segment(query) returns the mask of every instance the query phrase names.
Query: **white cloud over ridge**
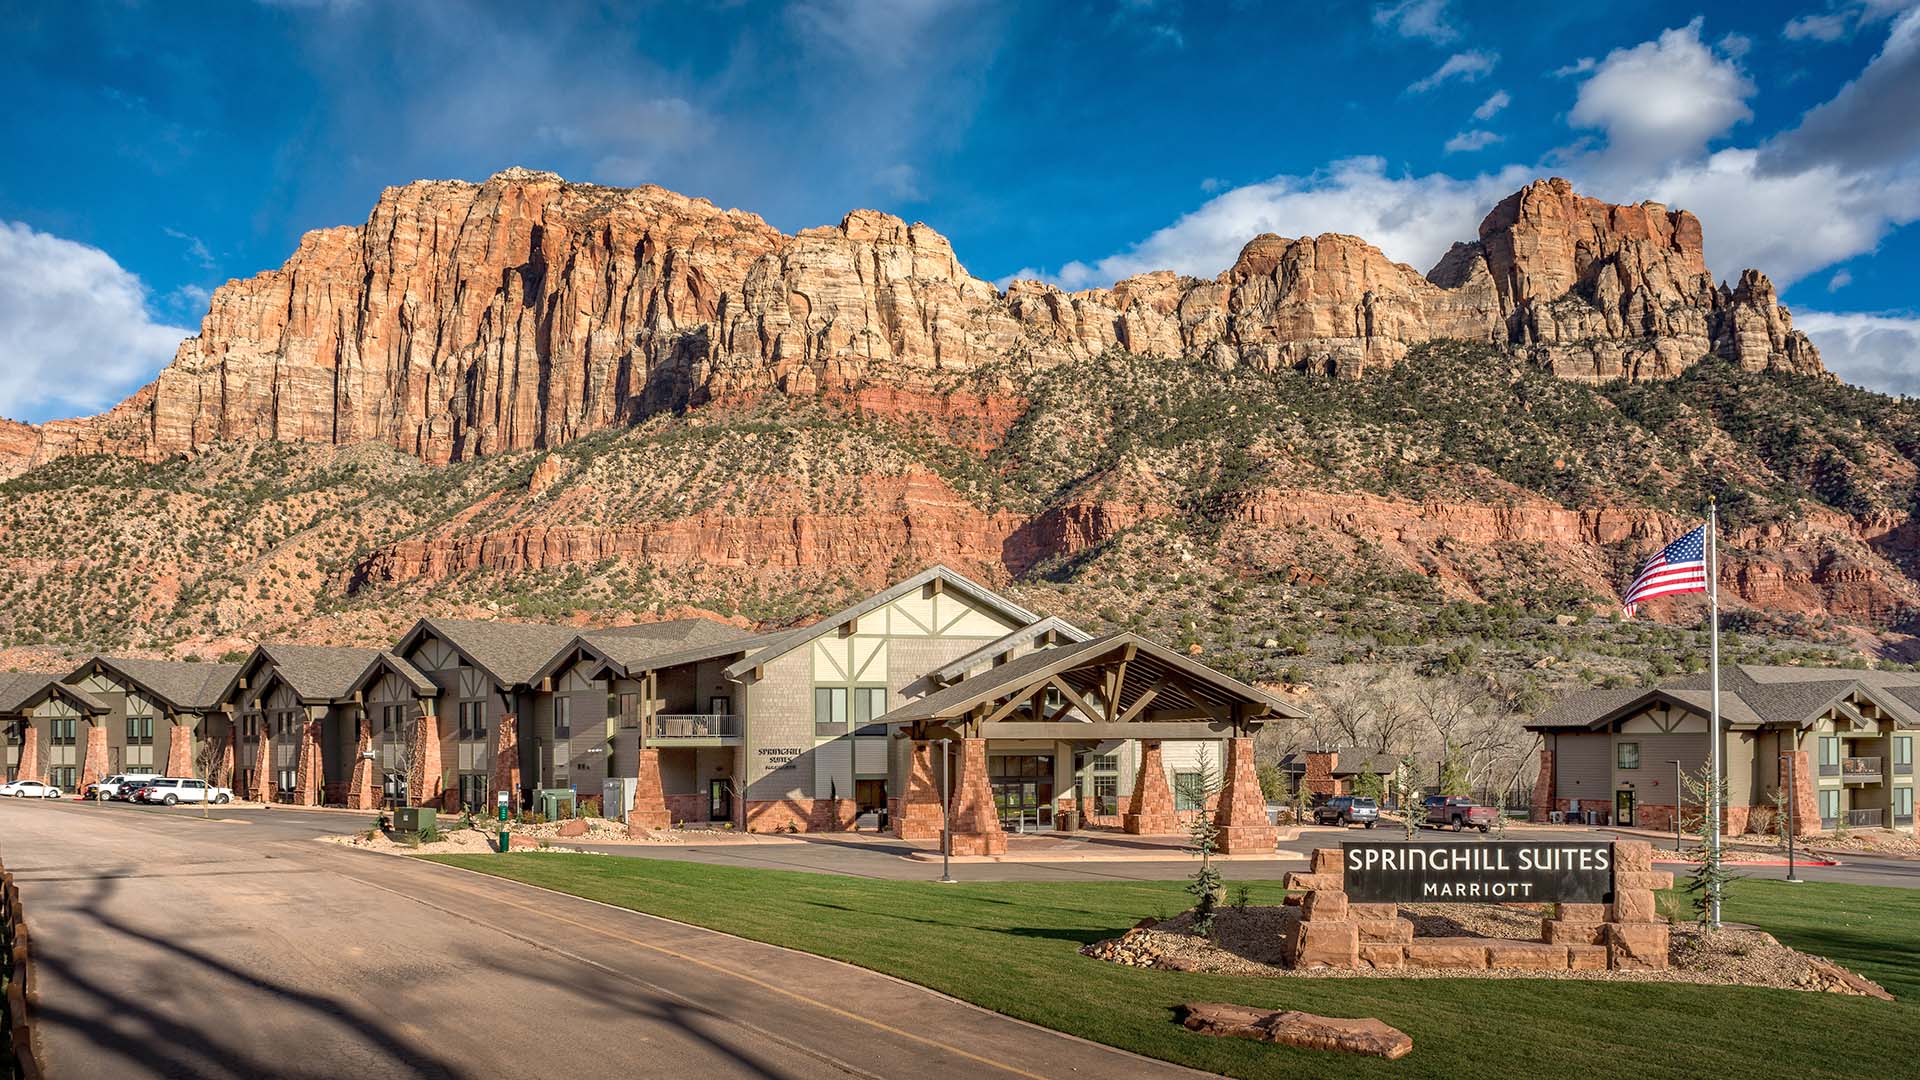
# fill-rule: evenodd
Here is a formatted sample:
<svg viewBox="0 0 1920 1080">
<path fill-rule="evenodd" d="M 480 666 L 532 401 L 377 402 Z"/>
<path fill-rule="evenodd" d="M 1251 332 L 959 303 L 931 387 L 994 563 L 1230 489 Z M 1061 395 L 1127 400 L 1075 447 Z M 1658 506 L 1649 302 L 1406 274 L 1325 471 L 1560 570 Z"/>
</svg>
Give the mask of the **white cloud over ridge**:
<svg viewBox="0 0 1920 1080">
<path fill-rule="evenodd" d="M 1827 368 L 1843 380 L 1892 394 L 1909 395 L 1920 394 L 1920 365 L 1914 362 L 1920 355 L 1920 316 L 1806 311 L 1795 314 L 1795 325 L 1814 341 Z"/>
<path fill-rule="evenodd" d="M 1608 53 L 1580 87 L 1568 120 L 1574 127 L 1604 130 L 1609 154 L 1624 164 L 1653 163 L 1696 154 L 1713 138 L 1753 116 L 1746 102 L 1756 88 L 1733 60 L 1722 58 L 1700 40 L 1701 19 L 1697 18 L 1684 27 L 1663 31 L 1656 40 Z"/>
<path fill-rule="evenodd" d="M 38 231 L 21 222 L 0 222 L 0 263 L 11 270 L 0 278 L 0 417 L 32 419 L 97 411 L 117 400 L 171 358 L 180 342 L 193 331 L 153 322 L 146 308 L 147 291 L 139 279 L 99 249 Z"/>
</svg>

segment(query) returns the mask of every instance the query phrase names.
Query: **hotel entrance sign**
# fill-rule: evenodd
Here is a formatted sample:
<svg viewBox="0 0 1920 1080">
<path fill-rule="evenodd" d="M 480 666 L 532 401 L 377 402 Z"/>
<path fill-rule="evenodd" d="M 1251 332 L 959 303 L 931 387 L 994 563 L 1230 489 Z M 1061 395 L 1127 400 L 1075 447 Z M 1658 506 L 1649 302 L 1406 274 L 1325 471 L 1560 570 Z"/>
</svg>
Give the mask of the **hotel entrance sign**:
<svg viewBox="0 0 1920 1080">
<path fill-rule="evenodd" d="M 1611 903 L 1613 896 L 1613 860 L 1611 843 L 1534 841 L 1422 842 L 1343 842 L 1344 891 L 1354 903 Z"/>
</svg>

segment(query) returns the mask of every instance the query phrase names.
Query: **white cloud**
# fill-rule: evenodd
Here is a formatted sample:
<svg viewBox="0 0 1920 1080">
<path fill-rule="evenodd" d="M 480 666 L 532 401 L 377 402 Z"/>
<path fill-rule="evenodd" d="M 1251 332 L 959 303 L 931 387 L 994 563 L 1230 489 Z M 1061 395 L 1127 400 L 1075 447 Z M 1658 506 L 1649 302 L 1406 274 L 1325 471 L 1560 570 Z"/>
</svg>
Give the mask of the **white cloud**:
<svg viewBox="0 0 1920 1080">
<path fill-rule="evenodd" d="M 197 263 L 204 269 L 212 269 L 216 264 L 206 244 L 198 237 L 171 227 L 163 227 L 163 233 L 169 237 L 179 241 L 186 245 L 188 257 Z"/>
<path fill-rule="evenodd" d="M 1789 40 L 1828 43 L 1838 42 L 1850 32 L 1850 20 L 1846 15 L 1837 13 L 1801 15 L 1788 21 L 1783 27 L 1782 35 Z"/>
<path fill-rule="evenodd" d="M 1633 166 L 1657 163 L 1700 152 L 1708 141 L 1753 116 L 1745 101 L 1756 89 L 1734 62 L 1715 53 L 1700 40 L 1701 20 L 1697 18 L 1686 26 L 1663 31 L 1656 40 L 1610 52 L 1581 86 L 1569 119 L 1575 127 L 1599 129 L 1606 133 L 1608 154 L 1618 164 Z"/>
<path fill-rule="evenodd" d="M 1865 69 L 1832 98 L 1807 112 L 1795 130 L 1773 141 L 1762 164 L 1770 171 L 1783 171 L 1825 161 L 1853 168 L 1874 168 L 1909 163 L 1920 150 L 1920 125 L 1913 122 L 1909 111 L 1920 98 L 1920 7 L 1899 17 L 1889 29 L 1886 43 Z"/>
<path fill-rule="evenodd" d="M 1201 180 L 1199 186 L 1202 192 L 1210 194 L 1220 191 L 1228 186 L 1228 182 L 1218 177 L 1206 177 Z"/>
<path fill-rule="evenodd" d="M 1498 62 L 1499 56 L 1497 52 L 1472 50 L 1451 55 L 1434 72 L 1410 85 L 1409 92 L 1424 93 L 1450 80 L 1457 79 L 1464 82 L 1474 82 L 1490 73 Z"/>
<path fill-rule="evenodd" d="M 1592 57 L 1582 57 L 1572 63 L 1556 69 L 1551 74 L 1557 78 L 1566 78 L 1591 72 L 1598 62 Z"/>
<path fill-rule="evenodd" d="M 1474 236 L 1478 223 L 1494 202 L 1522 186 L 1529 177 L 1521 165 L 1465 180 L 1439 175 L 1388 177 L 1383 159 L 1369 157 L 1337 161 L 1327 170 L 1307 176 L 1280 176 L 1227 191 L 1125 251 L 1091 263 L 1071 262 L 1052 275 L 1025 269 L 1012 277 L 1046 279 L 1071 289 L 1103 285 L 1134 274 L 1160 269 L 1210 277 L 1229 267 L 1248 241 L 1262 232 L 1297 237 L 1336 232 L 1359 235 L 1394 259 L 1426 270 L 1457 240 Z"/>
<path fill-rule="evenodd" d="M 789 5 L 785 16 L 805 42 L 816 47 L 825 46 L 845 60 L 871 68 L 900 68 L 912 65 L 919 57 L 919 45 L 931 25 L 962 5 L 958 0 L 894 0 L 888 3 L 872 3 L 861 0 L 804 0 Z"/>
<path fill-rule="evenodd" d="M 1502 141 L 1504 137 L 1489 131 L 1476 129 L 1461 132 L 1446 141 L 1444 148 L 1446 153 L 1473 152 Z"/>
<path fill-rule="evenodd" d="M 1853 279 L 1850 271 L 1844 268 L 1835 272 L 1828 281 L 1827 288 L 1828 293 L 1834 293 L 1850 285 Z"/>
<path fill-rule="evenodd" d="M 1891 394 L 1920 395 L 1920 366 L 1914 359 L 1920 356 L 1920 318 L 1911 314 L 1889 315 L 1862 313 L 1832 313 L 1810 311 L 1795 313 L 1795 325 L 1808 334 L 1820 351 L 1824 366 L 1846 381 Z"/>
<path fill-rule="evenodd" d="M 99 249 L 40 232 L 20 222 L 0 222 L 0 264 L 10 269 L 0 277 L 0 414 L 29 420 L 96 411 L 115 401 L 169 360 L 188 330 L 154 323 L 146 309 L 147 292 L 140 280 Z"/>
<path fill-rule="evenodd" d="M 1442 45 L 1457 38 L 1460 32 L 1447 19 L 1448 0 L 1401 0 L 1393 4 L 1382 4 L 1373 10 L 1372 21 L 1377 28 L 1392 31 L 1404 37 L 1423 39 Z"/>
<path fill-rule="evenodd" d="M 905 202 L 919 202 L 924 200 L 924 195 L 919 186 L 919 177 L 916 169 L 911 164 L 897 163 L 878 170 L 873 177 L 881 190 L 893 198 Z"/>
<path fill-rule="evenodd" d="M 1474 110 L 1473 116 L 1477 119 L 1482 120 L 1490 119 L 1508 106 L 1511 102 L 1511 98 L 1507 91 L 1499 89 Z"/>
<path fill-rule="evenodd" d="M 1730 58 L 1737 61 L 1745 57 L 1752 47 L 1752 39 L 1746 35 L 1735 32 L 1728 32 L 1715 44 L 1718 51 Z"/>
</svg>

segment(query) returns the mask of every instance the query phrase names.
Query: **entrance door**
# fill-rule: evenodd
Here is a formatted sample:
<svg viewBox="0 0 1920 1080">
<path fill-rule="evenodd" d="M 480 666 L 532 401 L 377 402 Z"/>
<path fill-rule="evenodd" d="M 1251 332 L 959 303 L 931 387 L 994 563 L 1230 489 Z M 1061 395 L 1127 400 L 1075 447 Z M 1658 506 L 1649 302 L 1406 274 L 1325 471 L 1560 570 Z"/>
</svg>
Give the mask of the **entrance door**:
<svg viewBox="0 0 1920 1080">
<path fill-rule="evenodd" d="M 1004 829 L 1016 831 L 1032 831 L 1053 828 L 1053 760 L 1051 756 L 1033 755 L 1003 755 L 989 758 L 989 780 L 999 818 Z"/>
<path fill-rule="evenodd" d="M 732 803 L 729 782 L 723 779 L 716 779 L 709 782 L 709 797 L 708 820 L 714 822 L 732 821 Z"/>
<path fill-rule="evenodd" d="M 1634 793 L 1629 790 L 1616 791 L 1614 824 L 1623 827 L 1632 827 L 1634 823 Z"/>
</svg>

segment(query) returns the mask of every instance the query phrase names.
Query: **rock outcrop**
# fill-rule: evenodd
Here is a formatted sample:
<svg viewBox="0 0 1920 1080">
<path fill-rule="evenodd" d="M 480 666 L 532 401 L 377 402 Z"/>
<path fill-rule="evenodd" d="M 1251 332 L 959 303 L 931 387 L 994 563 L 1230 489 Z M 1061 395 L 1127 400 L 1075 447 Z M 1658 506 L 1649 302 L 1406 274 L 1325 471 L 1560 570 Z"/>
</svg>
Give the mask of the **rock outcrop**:
<svg viewBox="0 0 1920 1080">
<path fill-rule="evenodd" d="M 365 225 L 311 231 L 283 267 L 220 287 L 200 328 L 153 383 L 102 416 L 0 430 L 0 473 L 65 453 L 122 453 L 154 461 L 226 439 L 389 443 L 434 464 L 512 449 L 557 445 L 659 411 L 779 393 L 829 396 L 890 414 L 983 418 L 987 428 L 1021 408 L 1015 373 L 956 388 L 954 378 L 1005 360 L 1007 373 L 1108 350 L 1208 356 L 1215 364 L 1352 376 L 1403 360 L 1412 344 L 1439 337 L 1503 343 L 1572 379 L 1661 378 L 1713 354 L 1751 368 L 1819 372 L 1819 359 L 1756 271 L 1729 289 L 1706 273 L 1698 219 L 1651 203 L 1617 207 L 1576 195 L 1565 180 L 1538 181 L 1498 205 L 1481 225 L 1479 241 L 1457 246 L 1426 276 L 1354 236 L 1254 237 L 1232 266 L 1211 281 L 1158 271 L 1079 293 L 1025 280 L 1001 290 L 967 273 L 943 235 L 872 210 L 788 237 L 754 215 L 656 188 L 618 189 L 567 182 L 552 174 L 511 168 L 479 184 L 427 180 L 385 191 Z"/>
</svg>

